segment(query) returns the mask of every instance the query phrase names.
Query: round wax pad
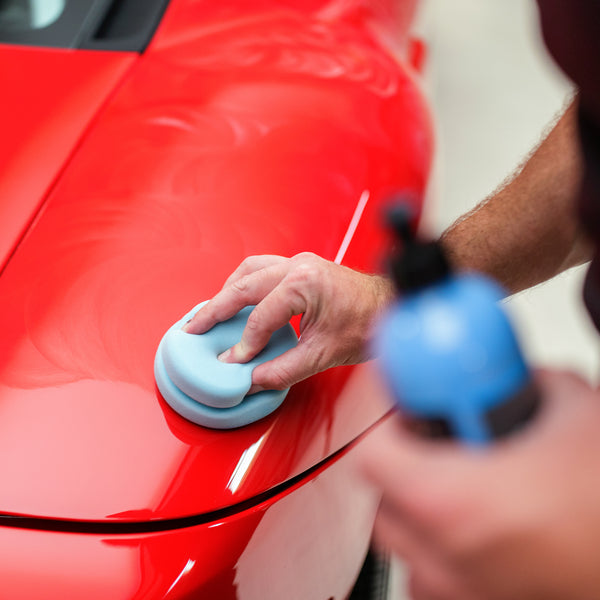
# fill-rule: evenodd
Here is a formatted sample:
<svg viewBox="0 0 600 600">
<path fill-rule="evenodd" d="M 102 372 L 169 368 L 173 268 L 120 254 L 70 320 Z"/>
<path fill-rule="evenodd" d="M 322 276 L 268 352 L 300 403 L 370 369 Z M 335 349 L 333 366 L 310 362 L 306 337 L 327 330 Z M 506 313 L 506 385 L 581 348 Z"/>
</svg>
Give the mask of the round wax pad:
<svg viewBox="0 0 600 600">
<path fill-rule="evenodd" d="M 154 368 L 157 385 L 166 402 L 180 414 L 192 422 L 209 427 L 223 429 L 237 427 L 259 420 L 279 407 L 289 390 L 268 390 L 246 396 L 251 384 L 252 371 L 257 365 L 272 359 L 295 346 L 297 338 L 293 329 L 289 324 L 276 331 L 263 351 L 250 362 L 243 364 L 220 362 L 217 357 L 240 340 L 245 324 L 253 307 L 247 307 L 229 320 L 214 326 L 210 331 L 200 335 L 186 333 L 181 329 L 205 302 L 201 303 L 168 330 L 161 341 L 156 355 Z"/>
</svg>

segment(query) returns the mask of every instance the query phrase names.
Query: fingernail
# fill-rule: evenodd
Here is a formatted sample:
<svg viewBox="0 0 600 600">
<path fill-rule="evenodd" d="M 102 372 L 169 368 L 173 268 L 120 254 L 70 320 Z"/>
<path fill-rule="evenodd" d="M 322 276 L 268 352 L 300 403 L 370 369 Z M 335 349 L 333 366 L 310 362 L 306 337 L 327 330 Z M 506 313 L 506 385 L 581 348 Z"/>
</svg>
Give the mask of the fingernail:
<svg viewBox="0 0 600 600">
<path fill-rule="evenodd" d="M 259 385 L 252 385 L 248 392 L 248 395 L 250 395 L 263 391 L 265 391 L 267 388 L 264 387 Z"/>
<path fill-rule="evenodd" d="M 190 319 L 182 326 L 181 330 L 187 333 L 189 332 L 189 323 L 190 323 L 192 319 Z"/>
<path fill-rule="evenodd" d="M 219 360 L 223 362 L 228 362 L 228 358 L 230 358 L 232 353 L 231 349 L 228 349 L 222 353 L 217 357 L 218 359 Z"/>
</svg>

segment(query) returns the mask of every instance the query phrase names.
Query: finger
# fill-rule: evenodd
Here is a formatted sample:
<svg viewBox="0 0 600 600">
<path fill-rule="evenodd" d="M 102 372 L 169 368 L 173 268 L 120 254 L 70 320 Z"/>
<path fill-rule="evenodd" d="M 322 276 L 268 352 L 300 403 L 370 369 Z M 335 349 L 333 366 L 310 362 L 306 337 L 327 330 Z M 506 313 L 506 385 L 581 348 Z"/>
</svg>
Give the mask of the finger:
<svg viewBox="0 0 600 600">
<path fill-rule="evenodd" d="M 360 459 L 362 470 L 367 479 L 379 487 L 387 486 L 389 482 L 402 482 L 410 480 L 419 475 L 423 461 L 423 453 L 428 451 L 423 441 L 406 431 L 402 424 L 401 417 L 398 413 L 393 416 L 367 435 L 360 447 Z"/>
<path fill-rule="evenodd" d="M 394 510 L 398 519 L 405 519 L 414 524 L 418 513 L 419 521 L 424 519 L 419 505 L 421 490 L 425 485 L 423 481 L 432 476 L 429 466 L 424 457 L 429 450 L 430 441 L 427 445 L 404 429 L 399 418 L 395 416 L 371 432 L 361 444 L 359 458 L 364 475 L 370 482 L 383 492 L 386 499 L 385 507 L 387 514 Z"/>
<path fill-rule="evenodd" d="M 572 428 L 581 427 L 581 421 L 595 420 L 598 407 L 594 393 L 588 382 L 573 372 L 554 370 L 535 370 L 534 375 L 534 381 L 540 397 L 540 406 L 533 418 L 531 426 L 523 429 L 523 440 L 535 444 L 541 436 L 569 436 Z"/>
<path fill-rule="evenodd" d="M 417 562 L 410 568 L 409 583 L 409 597 L 413 600 L 481 600 L 481 596 L 475 594 L 463 583 L 464 579 L 454 572 L 450 566 L 442 562 L 431 561 L 426 563 Z"/>
<path fill-rule="evenodd" d="M 285 263 L 278 262 L 273 265 L 259 270 L 244 276 L 223 289 L 198 311 L 194 316 L 183 328 L 186 333 L 201 334 L 209 330 L 216 324 L 232 317 L 244 307 L 250 305 L 257 304 L 277 286 L 285 276 L 287 269 Z"/>
<path fill-rule="evenodd" d="M 267 268 L 276 264 L 281 264 L 289 261 L 291 259 L 275 255 L 257 255 L 253 256 L 247 257 L 226 280 L 222 288 L 223 289 L 231 285 L 243 277 L 261 269 Z"/>
<path fill-rule="evenodd" d="M 414 528 L 423 536 L 440 545 L 452 545 L 458 524 L 463 524 L 466 536 L 470 517 L 480 511 L 492 492 L 492 486 L 481 486 L 478 482 L 489 480 L 485 470 L 490 467 L 489 455 L 480 450 L 475 451 L 454 443 L 422 439 L 402 429 L 395 418 L 373 431 L 361 445 L 361 465 L 366 478 L 383 491 L 388 501 L 398 513 L 398 518 L 409 520 Z"/>
<path fill-rule="evenodd" d="M 381 546 L 391 552 L 398 558 L 407 565 L 410 575 L 411 598 L 415 600 L 466 600 L 467 596 L 464 589 L 459 585 L 460 579 L 442 552 L 412 527 L 410 522 L 398 518 L 394 510 L 389 511 L 384 497 L 376 519 L 373 532 L 376 545 Z"/>
<path fill-rule="evenodd" d="M 259 365 L 255 368 L 252 375 L 253 389 L 277 389 L 281 390 L 286 389 L 298 382 L 321 370 L 316 367 L 314 361 L 314 354 L 307 350 L 306 346 L 300 342 L 299 345 L 276 358 L 272 360 Z"/>
<path fill-rule="evenodd" d="M 398 557 L 403 559 L 407 562 L 414 561 L 416 557 L 424 555 L 424 542 L 418 532 L 412 526 L 410 521 L 399 515 L 394 506 L 388 502 L 387 497 L 383 495 L 377 514 L 373 528 L 373 538 L 377 546 L 390 551 Z"/>
<path fill-rule="evenodd" d="M 541 392 L 542 398 L 546 398 L 571 396 L 575 399 L 584 395 L 583 392 L 591 389 L 588 383 L 579 375 L 570 371 L 542 369 L 538 369 L 534 371 L 534 379 Z"/>
<path fill-rule="evenodd" d="M 245 363 L 255 357 L 266 345 L 274 332 L 288 323 L 293 316 L 304 313 L 307 308 L 307 303 L 303 295 L 298 293 L 293 285 L 287 284 L 284 279 L 279 286 L 270 286 L 272 290 L 260 300 L 251 313 L 244 329 L 240 342 L 222 354 L 219 358 L 225 362 L 234 362 Z M 281 271 L 282 267 L 278 265 L 266 270 Z"/>
<path fill-rule="evenodd" d="M 261 385 L 252 384 L 248 392 L 247 391 L 247 395 L 251 395 L 269 389 L 269 388 L 261 386 Z"/>
</svg>

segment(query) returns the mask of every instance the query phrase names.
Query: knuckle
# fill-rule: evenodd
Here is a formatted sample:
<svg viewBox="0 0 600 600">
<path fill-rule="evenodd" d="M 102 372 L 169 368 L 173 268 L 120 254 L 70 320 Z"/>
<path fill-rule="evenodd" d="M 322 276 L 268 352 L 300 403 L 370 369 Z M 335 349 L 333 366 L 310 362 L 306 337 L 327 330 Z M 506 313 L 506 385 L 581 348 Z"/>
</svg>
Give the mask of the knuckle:
<svg viewBox="0 0 600 600">
<path fill-rule="evenodd" d="M 304 252 L 292 257 L 293 265 L 287 276 L 289 283 L 293 286 L 307 287 L 311 288 L 320 286 L 325 280 L 327 269 L 329 262 L 311 252 Z"/>
<path fill-rule="evenodd" d="M 292 261 L 296 263 L 298 262 L 300 263 L 317 261 L 320 258 L 314 253 L 305 251 L 298 254 L 292 257 Z"/>
<path fill-rule="evenodd" d="M 255 308 L 250 314 L 247 320 L 245 329 L 249 332 L 254 333 L 261 330 L 261 326 L 262 320 L 259 311 Z"/>
<path fill-rule="evenodd" d="M 329 344 L 317 344 L 309 342 L 307 344 L 307 350 L 309 353 L 306 362 L 306 368 L 310 370 L 313 374 L 344 363 L 336 354 L 331 352 Z"/>
<path fill-rule="evenodd" d="M 292 374 L 289 370 L 284 367 L 280 366 L 274 366 L 271 371 L 269 379 L 271 384 L 268 386 L 274 388 L 272 389 L 282 390 L 287 388 L 291 386 L 294 381 Z"/>
<path fill-rule="evenodd" d="M 231 286 L 232 290 L 238 294 L 243 296 L 248 292 L 250 285 L 249 276 L 244 276 L 232 283 Z"/>
<path fill-rule="evenodd" d="M 233 355 L 235 359 L 235 362 L 240 362 L 244 363 L 252 358 L 253 354 L 251 348 L 246 345 L 243 341 L 239 341 L 241 342 L 237 344 L 232 348 Z"/>
<path fill-rule="evenodd" d="M 241 265 L 246 266 L 251 266 L 256 262 L 259 257 L 256 255 L 252 255 L 247 257 L 246 257 L 242 260 Z"/>
<path fill-rule="evenodd" d="M 299 263 L 289 275 L 290 283 L 304 285 L 312 285 L 320 281 L 322 275 L 322 271 L 319 264 L 312 262 Z"/>
</svg>

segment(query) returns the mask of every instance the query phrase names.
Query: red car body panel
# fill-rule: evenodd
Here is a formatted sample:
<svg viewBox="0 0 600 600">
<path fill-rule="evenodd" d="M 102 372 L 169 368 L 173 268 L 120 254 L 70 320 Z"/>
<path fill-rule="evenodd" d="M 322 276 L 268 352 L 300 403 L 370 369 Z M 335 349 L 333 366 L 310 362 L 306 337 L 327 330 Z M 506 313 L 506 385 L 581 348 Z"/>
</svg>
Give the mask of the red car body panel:
<svg viewBox="0 0 600 600">
<path fill-rule="evenodd" d="M 18 46 L 0 45 L 0 76 L 2 83 L 0 106 L 0 129 L 2 136 L 0 147 L 0 262 L 0 271 L 5 264 L 90 122 L 136 58 L 135 54 L 39 49 Z"/>
<path fill-rule="evenodd" d="M 409 64 L 406 28 L 415 2 L 404 2 L 395 12 L 384 2 L 376 14 L 359 4 L 321 2 L 228 2 L 226 6 L 182 0 L 171 4 L 149 49 L 134 62 L 130 54 L 110 53 L 112 79 L 107 77 L 101 102 L 87 115 L 98 111 L 55 181 L 59 160 L 44 163 L 45 183 L 19 217 L 21 230 L 44 204 L 0 276 L 0 526 L 2 577 L 15 592 L 12 597 L 35 598 L 36 586 L 19 566 L 23 554 L 7 555 L 7 544 L 33 545 L 40 563 L 48 564 L 40 581 L 55 581 L 58 597 L 69 597 L 68 589 L 95 577 L 69 580 L 49 548 L 77 554 L 84 574 L 97 562 L 103 584 L 96 598 L 184 597 L 203 588 L 202 598 L 307 598 L 297 594 L 274 594 L 287 572 L 265 574 L 270 592 L 240 594 L 240 558 L 256 534 L 275 541 L 263 558 L 275 557 L 281 543 L 259 514 L 282 514 L 278 528 L 291 527 L 288 544 L 312 545 L 288 571 L 312 570 L 332 544 L 349 544 L 343 531 L 351 531 L 356 543 L 343 550 L 352 556 L 337 570 L 342 582 L 327 581 L 318 597 L 342 597 L 349 590 L 368 543 L 375 502 L 371 493 L 348 492 L 355 475 L 338 456 L 386 412 L 358 368 L 335 368 L 294 386 L 280 409 L 259 422 L 237 430 L 215 431 L 193 425 L 169 409 L 155 387 L 152 369 L 154 353 L 164 331 L 193 305 L 213 295 L 245 255 L 263 253 L 290 255 L 306 250 L 360 269 L 379 269 L 386 244 L 381 229 L 381 209 L 390 192 L 405 190 L 421 201 L 433 149 L 428 111 Z M 308 483 L 321 480 L 344 484 L 322 497 Z M 331 520 L 314 521 L 314 507 L 322 501 Z M 298 527 L 303 521 L 320 524 L 321 536 Z M 204 523 L 187 527 L 170 520 L 199 517 Z M 302 489 L 315 503 L 293 500 Z M 294 507 L 284 526 L 285 502 Z M 336 514 L 339 496 L 349 505 Z M 389 41 L 396 30 L 401 32 L 393 48 Z"/>
<path fill-rule="evenodd" d="M 150 598 L 225 600 L 255 600 L 276 599 L 297 600 L 337 598 L 342 600 L 349 593 L 363 558 L 378 500 L 377 492 L 365 486 L 357 486 L 355 449 L 350 449 L 291 488 L 267 501 L 237 511 L 231 515 L 184 527 L 144 533 L 73 533 L 0 527 L 0 577 L 4 590 L 12 600 L 27 600 L 37 598 L 83 598 L 90 600 L 125 598 L 139 600 Z M 326 531 L 335 531 L 337 535 L 325 535 Z"/>
</svg>

